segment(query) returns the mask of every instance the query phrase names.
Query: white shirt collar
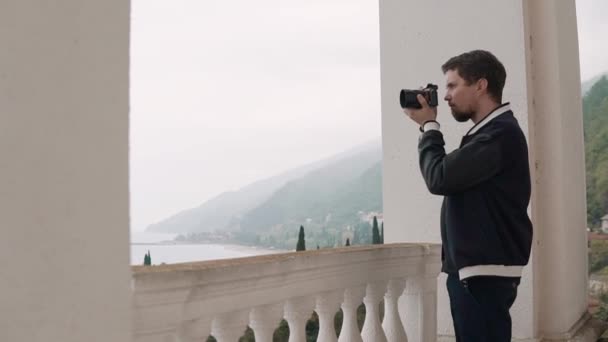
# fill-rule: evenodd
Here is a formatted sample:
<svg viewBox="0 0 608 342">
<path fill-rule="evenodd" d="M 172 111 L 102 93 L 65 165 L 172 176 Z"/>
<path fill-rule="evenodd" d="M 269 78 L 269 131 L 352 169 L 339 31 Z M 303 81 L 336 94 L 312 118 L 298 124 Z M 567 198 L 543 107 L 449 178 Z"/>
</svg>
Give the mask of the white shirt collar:
<svg viewBox="0 0 608 342">
<path fill-rule="evenodd" d="M 501 105 L 495 109 L 488 115 L 483 119 L 471 128 L 466 135 L 470 135 L 474 134 L 480 129 L 487 124 L 492 120 L 504 113 L 511 110 L 510 107 L 510 103 L 506 103 Z"/>
</svg>

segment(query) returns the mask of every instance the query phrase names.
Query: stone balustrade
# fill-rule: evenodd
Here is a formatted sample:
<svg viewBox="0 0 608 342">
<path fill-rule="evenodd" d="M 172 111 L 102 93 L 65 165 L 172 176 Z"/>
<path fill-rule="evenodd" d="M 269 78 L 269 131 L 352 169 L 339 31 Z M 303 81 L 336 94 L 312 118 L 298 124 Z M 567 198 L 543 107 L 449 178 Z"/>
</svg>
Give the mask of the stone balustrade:
<svg viewBox="0 0 608 342">
<path fill-rule="evenodd" d="M 314 310 L 319 316 L 319 342 L 393 342 L 400 341 L 425 342 L 436 341 L 436 281 L 440 268 L 440 246 L 427 244 L 387 244 L 374 246 L 356 246 L 221 260 L 157 266 L 133 266 L 134 340 L 138 342 L 204 342 L 210 334 L 220 342 L 236 342 L 248 326 L 252 329 L 258 342 L 271 342 L 273 333 L 283 318 L 288 322 L 290 333 L 289 342 L 305 342 L 305 325 Z M 357 327 L 356 310 L 361 303 L 365 303 L 366 315 L 362 331 Z M 338 338 L 334 329 L 334 316 L 341 307 L 344 321 Z M 384 318 L 380 321 L 379 304 L 384 299 Z"/>
</svg>

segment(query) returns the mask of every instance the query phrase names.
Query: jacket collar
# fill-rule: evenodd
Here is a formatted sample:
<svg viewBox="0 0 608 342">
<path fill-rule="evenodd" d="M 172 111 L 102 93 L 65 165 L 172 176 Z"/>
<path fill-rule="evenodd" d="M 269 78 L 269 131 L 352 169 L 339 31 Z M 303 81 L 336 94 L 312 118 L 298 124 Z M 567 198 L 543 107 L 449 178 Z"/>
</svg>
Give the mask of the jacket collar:
<svg viewBox="0 0 608 342">
<path fill-rule="evenodd" d="M 480 129 L 487 124 L 492 120 L 501 115 L 511 110 L 510 107 L 510 103 L 506 103 L 501 105 L 496 108 L 480 121 L 476 124 L 467 132 L 466 136 L 468 136 L 474 134 Z"/>
</svg>

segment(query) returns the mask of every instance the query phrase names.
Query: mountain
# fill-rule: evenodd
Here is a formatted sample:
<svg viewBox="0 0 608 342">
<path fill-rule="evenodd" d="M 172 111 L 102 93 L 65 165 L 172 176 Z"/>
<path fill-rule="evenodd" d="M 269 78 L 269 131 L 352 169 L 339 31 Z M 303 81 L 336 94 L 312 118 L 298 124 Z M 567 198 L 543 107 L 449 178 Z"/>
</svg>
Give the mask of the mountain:
<svg viewBox="0 0 608 342">
<path fill-rule="evenodd" d="M 277 191 L 266 201 L 246 214 L 241 221 L 241 230 L 255 232 L 266 231 L 278 225 L 293 225 L 298 226 L 304 222 L 330 225 L 343 227 L 358 220 L 357 215 L 359 211 L 381 211 L 381 148 L 379 144 L 352 156 L 343 158 L 288 183 Z"/>
<path fill-rule="evenodd" d="M 343 222 L 351 224 L 355 224 L 360 220 L 354 215 L 360 211 L 367 213 L 370 212 L 382 212 L 382 162 L 378 161 L 354 180 L 345 184 L 338 188 L 329 202 L 328 208 L 332 208 L 332 221 L 337 222 Z"/>
<path fill-rule="evenodd" d="M 335 165 L 342 161 L 355 163 L 351 168 L 358 171 L 361 167 L 356 165 L 359 156 L 364 160 L 369 157 L 369 151 L 375 151 L 377 161 L 381 158 L 380 140 L 375 140 L 326 159 L 300 167 L 272 177 L 248 185 L 236 191 L 223 193 L 195 208 L 182 211 L 168 218 L 147 227 L 146 231 L 153 232 L 178 233 L 191 233 L 236 230 L 240 229 L 241 219 L 275 196 L 275 192 L 279 191 L 292 182 L 312 172 L 320 170 L 329 165 Z M 366 166 L 370 166 L 374 163 L 370 161 Z M 344 168 L 351 167 L 345 163 Z"/>
<path fill-rule="evenodd" d="M 581 88 L 581 92 L 583 96 L 587 94 L 587 93 L 596 82 L 600 80 L 603 76 L 608 76 L 608 71 L 591 78 L 592 79 L 582 82 Z"/>
<path fill-rule="evenodd" d="M 608 212 L 608 78 L 602 75 L 592 86 L 583 98 L 583 107 L 586 173 L 587 193 L 587 215 L 589 227 L 597 227 L 600 223 L 600 218 Z"/>
</svg>

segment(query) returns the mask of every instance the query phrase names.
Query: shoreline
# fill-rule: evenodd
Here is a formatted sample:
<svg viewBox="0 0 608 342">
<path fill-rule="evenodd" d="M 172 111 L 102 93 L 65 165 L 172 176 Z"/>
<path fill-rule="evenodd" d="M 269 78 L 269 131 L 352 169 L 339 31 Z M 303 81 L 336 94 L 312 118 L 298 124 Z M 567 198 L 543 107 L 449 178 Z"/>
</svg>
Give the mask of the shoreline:
<svg viewBox="0 0 608 342">
<path fill-rule="evenodd" d="M 208 245 L 221 246 L 227 249 L 235 251 L 244 251 L 251 252 L 249 251 L 266 252 L 283 253 L 290 252 L 290 250 L 277 249 L 269 247 L 256 246 L 246 245 L 242 245 L 231 243 L 204 242 L 186 242 L 164 241 L 159 242 L 131 242 L 130 245 L 141 246 L 201 246 Z"/>
</svg>

